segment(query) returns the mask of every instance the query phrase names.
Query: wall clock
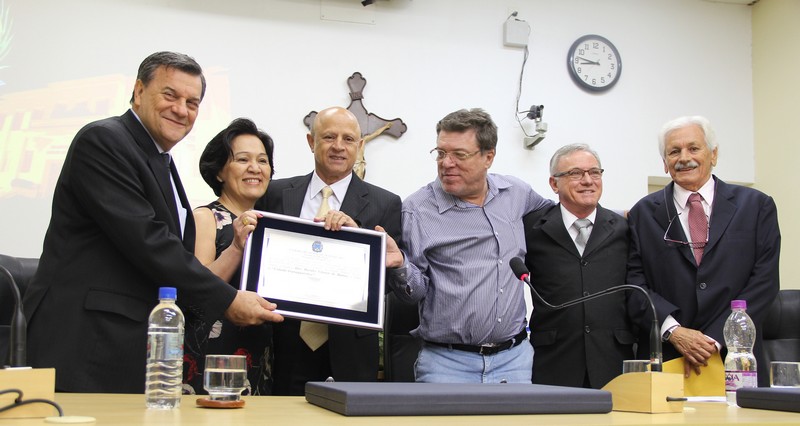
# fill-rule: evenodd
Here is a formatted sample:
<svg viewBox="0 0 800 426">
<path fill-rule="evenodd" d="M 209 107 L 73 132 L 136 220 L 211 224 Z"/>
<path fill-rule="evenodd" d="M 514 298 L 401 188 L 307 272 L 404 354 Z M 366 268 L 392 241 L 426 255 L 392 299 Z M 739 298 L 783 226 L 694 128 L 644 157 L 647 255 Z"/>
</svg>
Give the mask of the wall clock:
<svg viewBox="0 0 800 426">
<path fill-rule="evenodd" d="M 569 49 L 567 61 L 568 70 L 573 80 L 583 89 L 594 92 L 600 92 L 608 90 L 618 82 L 622 69 L 621 57 L 615 46 L 607 39 L 598 35 L 586 35 L 577 39 Z"/>
</svg>

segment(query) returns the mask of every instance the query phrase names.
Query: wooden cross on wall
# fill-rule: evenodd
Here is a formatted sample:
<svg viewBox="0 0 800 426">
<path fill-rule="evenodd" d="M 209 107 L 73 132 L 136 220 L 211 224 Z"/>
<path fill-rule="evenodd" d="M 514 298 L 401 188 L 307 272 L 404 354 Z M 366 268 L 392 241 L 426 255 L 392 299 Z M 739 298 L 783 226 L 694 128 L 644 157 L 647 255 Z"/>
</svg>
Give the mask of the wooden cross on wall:
<svg viewBox="0 0 800 426">
<path fill-rule="evenodd" d="M 350 112 L 354 114 L 359 123 L 364 143 L 359 151 L 354 167 L 355 172 L 363 181 L 366 171 L 366 161 L 364 155 L 366 145 L 369 141 L 382 134 L 387 134 L 397 138 L 401 137 L 407 130 L 406 124 L 399 118 L 388 120 L 367 111 L 362 102 L 363 96 L 363 90 L 366 84 L 366 81 L 360 72 L 355 72 L 348 79 L 347 83 L 350 89 L 350 94 L 351 102 L 347 108 Z M 309 130 L 318 111 L 313 111 L 304 117 L 303 122 Z"/>
</svg>

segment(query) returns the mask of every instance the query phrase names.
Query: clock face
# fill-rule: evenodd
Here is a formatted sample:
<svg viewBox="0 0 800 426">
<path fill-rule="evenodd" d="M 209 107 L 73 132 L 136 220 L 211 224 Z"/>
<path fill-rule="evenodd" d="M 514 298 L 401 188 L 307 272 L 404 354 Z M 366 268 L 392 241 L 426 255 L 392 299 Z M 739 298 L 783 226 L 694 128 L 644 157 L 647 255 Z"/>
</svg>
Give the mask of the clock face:
<svg viewBox="0 0 800 426">
<path fill-rule="evenodd" d="M 570 74 L 575 82 L 584 89 L 597 92 L 607 90 L 617 83 L 621 74 L 622 63 L 618 50 L 610 41 L 603 37 L 596 35 L 585 35 L 576 40 L 569 49 L 567 63 Z"/>
</svg>

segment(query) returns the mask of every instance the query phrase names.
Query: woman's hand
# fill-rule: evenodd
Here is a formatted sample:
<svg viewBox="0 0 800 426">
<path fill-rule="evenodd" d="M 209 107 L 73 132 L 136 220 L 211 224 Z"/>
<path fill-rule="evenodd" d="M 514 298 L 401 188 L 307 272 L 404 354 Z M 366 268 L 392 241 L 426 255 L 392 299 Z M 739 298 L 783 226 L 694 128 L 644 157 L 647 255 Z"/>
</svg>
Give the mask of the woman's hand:
<svg viewBox="0 0 800 426">
<path fill-rule="evenodd" d="M 243 251 L 248 237 L 255 229 L 257 222 L 261 215 L 251 210 L 248 210 L 243 213 L 233 221 L 234 238 L 232 243 L 232 247 L 239 251 Z"/>
</svg>

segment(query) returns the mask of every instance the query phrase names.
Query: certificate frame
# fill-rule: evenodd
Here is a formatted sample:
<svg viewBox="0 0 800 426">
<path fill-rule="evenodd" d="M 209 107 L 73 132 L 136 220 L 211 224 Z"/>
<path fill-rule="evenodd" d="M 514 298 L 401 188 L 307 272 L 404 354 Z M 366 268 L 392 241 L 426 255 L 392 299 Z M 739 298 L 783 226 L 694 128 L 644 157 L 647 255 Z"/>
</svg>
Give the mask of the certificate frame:
<svg viewBox="0 0 800 426">
<path fill-rule="evenodd" d="M 275 312 L 291 318 L 377 330 L 382 330 L 384 317 L 386 234 L 368 229 L 345 227 L 338 231 L 324 230 L 324 223 L 273 213 L 254 211 L 260 215 L 255 229 L 248 238 L 244 252 L 241 272 L 240 289 L 253 291 L 278 306 Z M 324 287 L 323 280 L 339 284 L 345 291 L 341 292 Z"/>
</svg>

